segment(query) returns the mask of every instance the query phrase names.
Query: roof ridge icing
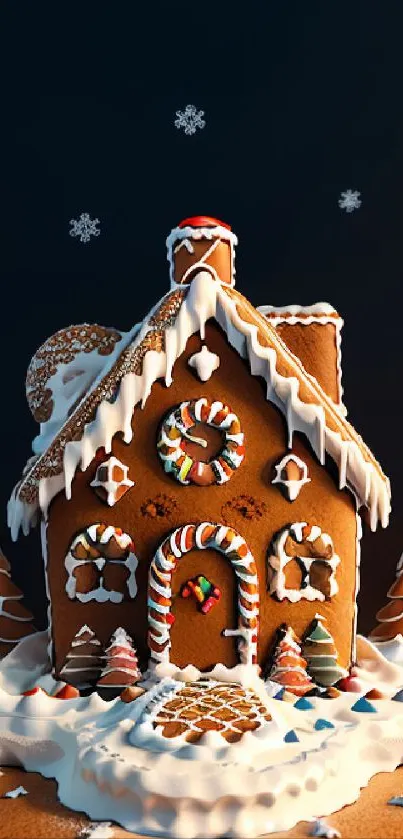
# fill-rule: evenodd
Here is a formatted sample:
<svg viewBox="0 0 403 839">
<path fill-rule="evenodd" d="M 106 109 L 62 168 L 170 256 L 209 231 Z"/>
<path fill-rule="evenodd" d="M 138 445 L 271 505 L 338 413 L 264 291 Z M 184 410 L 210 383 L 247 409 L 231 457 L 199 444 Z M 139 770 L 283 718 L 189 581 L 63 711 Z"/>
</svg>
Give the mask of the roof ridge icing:
<svg viewBox="0 0 403 839">
<path fill-rule="evenodd" d="M 360 506 L 365 505 L 369 508 L 371 529 L 375 529 L 378 521 L 387 526 L 390 509 L 390 488 L 388 479 L 364 442 L 313 376 L 309 375 L 298 358 L 292 354 L 270 321 L 235 289 L 214 279 L 208 271 L 201 270 L 189 285 L 167 293 L 146 317 L 132 342 L 125 346 L 107 371 L 104 367 L 102 379 L 96 381 L 46 451 L 39 456 L 14 490 L 8 506 L 8 519 L 13 539 L 17 538 L 20 526 L 26 534 L 35 519 L 39 506 L 45 515 L 51 499 L 64 487 L 67 498 L 71 497 L 71 486 L 77 468 L 86 469 L 101 445 L 109 454 L 114 436 L 119 430 L 127 444 L 132 438 L 132 414 L 137 403 L 144 406 L 156 380 L 163 378 L 168 388 L 172 382 L 172 372 L 175 361 L 183 352 L 190 336 L 198 331 L 204 339 L 206 321 L 214 317 L 226 334 L 229 342 L 243 358 L 248 359 L 252 375 L 263 376 L 267 386 L 267 399 L 276 405 L 286 417 L 290 446 L 295 430 L 304 433 L 322 464 L 327 452 L 338 465 L 340 489 L 347 486 L 355 493 Z"/>
</svg>

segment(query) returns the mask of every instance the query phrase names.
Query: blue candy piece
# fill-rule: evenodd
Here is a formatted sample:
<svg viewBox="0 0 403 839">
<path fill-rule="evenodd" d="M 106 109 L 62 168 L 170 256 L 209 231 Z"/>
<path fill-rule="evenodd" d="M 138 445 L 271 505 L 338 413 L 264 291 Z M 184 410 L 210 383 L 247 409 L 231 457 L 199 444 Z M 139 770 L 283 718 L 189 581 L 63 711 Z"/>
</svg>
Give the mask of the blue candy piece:
<svg viewBox="0 0 403 839">
<path fill-rule="evenodd" d="M 285 688 L 282 687 L 274 696 L 273 698 L 275 699 L 282 700 L 283 696 L 285 692 Z"/>
<path fill-rule="evenodd" d="M 360 697 L 357 701 L 352 707 L 351 710 L 358 712 L 362 712 L 375 713 L 377 712 L 375 707 L 364 697 Z"/>
<path fill-rule="evenodd" d="M 403 702 L 403 688 L 397 692 L 392 698 L 394 701 Z"/>
<path fill-rule="evenodd" d="M 331 722 L 325 719 L 321 718 L 320 718 L 315 722 L 314 728 L 318 731 L 325 729 L 331 729 L 335 727 Z"/>
<path fill-rule="evenodd" d="M 290 730 L 284 737 L 284 742 L 290 743 L 295 742 L 299 742 L 299 739 L 296 734 L 294 730 Z"/>
<path fill-rule="evenodd" d="M 403 807 L 403 796 L 394 796 L 387 802 L 389 805 L 400 806 L 398 807 Z"/>
<path fill-rule="evenodd" d="M 300 710 L 311 710 L 315 707 L 314 706 L 311 702 L 304 697 L 300 697 L 294 704 L 294 708 L 296 708 Z"/>
</svg>

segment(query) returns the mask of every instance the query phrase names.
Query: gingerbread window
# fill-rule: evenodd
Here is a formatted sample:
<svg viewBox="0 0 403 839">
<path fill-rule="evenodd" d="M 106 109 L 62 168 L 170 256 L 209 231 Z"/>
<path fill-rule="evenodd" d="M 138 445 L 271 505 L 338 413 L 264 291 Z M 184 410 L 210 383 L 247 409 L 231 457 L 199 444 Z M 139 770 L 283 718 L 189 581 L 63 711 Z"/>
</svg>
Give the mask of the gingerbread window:
<svg viewBox="0 0 403 839">
<path fill-rule="evenodd" d="M 333 541 L 329 535 L 321 531 L 320 527 L 303 522 L 299 522 L 285 527 L 278 533 L 273 541 L 268 559 L 268 587 L 270 594 L 274 595 L 280 600 L 287 599 L 292 602 L 303 600 L 329 600 L 338 592 L 338 586 L 335 575 L 340 559 L 334 550 Z"/>
<path fill-rule="evenodd" d="M 67 572 L 66 593 L 70 599 L 76 599 L 83 603 L 94 600 L 100 603 L 108 601 L 119 603 L 126 599 L 133 599 L 137 592 L 135 573 L 138 563 L 134 550 L 134 545 L 131 537 L 119 528 L 99 523 L 90 526 L 76 536 L 72 543 L 65 559 L 65 567 Z"/>
<path fill-rule="evenodd" d="M 289 501 L 294 501 L 298 496 L 301 490 L 302 486 L 309 482 L 308 469 L 307 464 L 294 454 L 288 454 L 282 458 L 280 462 L 275 466 L 276 474 L 271 484 L 278 484 Z"/>
<path fill-rule="evenodd" d="M 128 467 L 115 457 L 111 456 L 110 458 L 99 465 L 97 469 L 95 477 L 91 484 L 96 494 L 109 506 L 114 506 L 135 483 L 128 478 Z"/>
</svg>

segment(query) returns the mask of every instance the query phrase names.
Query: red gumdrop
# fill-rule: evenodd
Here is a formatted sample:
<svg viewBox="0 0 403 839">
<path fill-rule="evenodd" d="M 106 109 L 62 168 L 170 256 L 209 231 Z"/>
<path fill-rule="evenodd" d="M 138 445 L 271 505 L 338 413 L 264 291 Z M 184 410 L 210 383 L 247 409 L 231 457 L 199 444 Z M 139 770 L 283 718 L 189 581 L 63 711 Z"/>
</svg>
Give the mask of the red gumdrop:
<svg viewBox="0 0 403 839">
<path fill-rule="evenodd" d="M 62 688 L 55 694 L 54 698 L 61 699 L 71 699 L 79 697 L 80 695 L 79 691 L 72 685 L 67 684 Z"/>
<path fill-rule="evenodd" d="M 39 687 L 37 686 L 29 690 L 23 692 L 21 695 L 26 696 L 31 696 L 36 694 L 40 692 L 44 693 L 44 691 Z"/>
<path fill-rule="evenodd" d="M 362 684 L 357 677 L 353 676 L 348 676 L 344 678 L 337 682 L 336 687 L 341 691 L 346 692 L 363 693 L 363 688 Z"/>
</svg>

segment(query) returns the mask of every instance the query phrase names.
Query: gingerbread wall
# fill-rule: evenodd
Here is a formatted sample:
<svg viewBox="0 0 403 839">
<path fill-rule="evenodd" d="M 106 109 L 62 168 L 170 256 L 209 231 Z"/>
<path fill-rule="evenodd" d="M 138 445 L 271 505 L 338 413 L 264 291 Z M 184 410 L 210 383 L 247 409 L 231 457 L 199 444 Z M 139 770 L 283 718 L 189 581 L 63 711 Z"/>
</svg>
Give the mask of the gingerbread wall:
<svg viewBox="0 0 403 839">
<path fill-rule="evenodd" d="M 242 534 L 254 555 L 259 574 L 260 608 L 259 661 L 264 661 L 279 623 L 288 621 L 298 634 L 303 634 L 317 611 L 328 619 L 328 627 L 335 639 L 343 667 L 350 663 L 354 609 L 356 563 L 356 518 L 354 501 L 348 491 L 338 491 L 336 469 L 321 467 L 303 437 L 295 436 L 294 452 L 307 463 L 311 481 L 304 486 L 295 502 L 287 502 L 276 485 L 272 486 L 273 467 L 287 451 L 285 421 L 279 411 L 265 400 L 265 383 L 250 374 L 248 366 L 228 344 L 224 335 L 214 322 L 207 324 L 205 344 L 218 355 L 221 363 L 208 382 L 202 383 L 186 362 L 201 347 L 200 337 L 196 335 L 189 340 L 185 353 L 175 364 L 173 385 L 168 389 L 161 381 L 155 384 L 143 410 L 136 409 L 133 419 L 134 437 L 128 446 L 117 435 L 113 444 L 113 454 L 129 467 L 129 477 L 136 483 L 113 508 L 98 499 L 90 485 L 97 469 L 94 461 L 85 472 L 76 472 L 70 502 L 61 492 L 50 505 L 48 531 L 48 579 L 51 602 L 55 670 L 60 671 L 74 634 L 85 622 L 105 644 L 113 631 L 120 624 L 134 637 L 142 664 L 148 659 L 147 638 L 147 584 L 149 564 L 159 543 L 174 528 L 190 522 L 212 521 L 229 524 Z M 230 667 L 238 661 L 234 639 L 221 636 L 222 629 L 237 627 L 235 575 L 228 561 L 218 553 L 208 550 L 190 552 L 181 559 L 173 577 L 175 623 L 171 631 L 171 659 L 182 666 L 190 662 L 205 669 L 220 660 Z M 199 396 L 227 402 L 240 418 L 245 436 L 245 461 L 224 486 L 182 486 L 164 472 L 157 453 L 156 440 L 162 418 L 174 405 Z M 136 575 L 139 590 L 136 597 L 121 604 L 91 602 L 84 604 L 68 598 L 65 588 L 67 578 L 64 560 L 74 535 L 97 521 L 119 527 L 133 537 L 139 562 Z M 272 537 L 280 528 L 298 520 L 318 525 L 331 536 L 341 561 L 336 573 L 339 590 L 330 602 L 277 602 L 267 591 L 267 553 Z M 203 574 L 222 590 L 222 600 L 205 616 L 199 612 L 193 599 L 185 600 L 178 595 L 183 581 L 198 574 Z M 164 497 L 161 506 L 148 503 Z"/>
</svg>

